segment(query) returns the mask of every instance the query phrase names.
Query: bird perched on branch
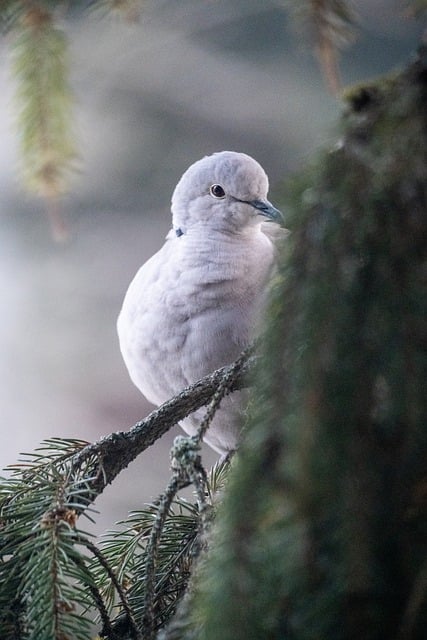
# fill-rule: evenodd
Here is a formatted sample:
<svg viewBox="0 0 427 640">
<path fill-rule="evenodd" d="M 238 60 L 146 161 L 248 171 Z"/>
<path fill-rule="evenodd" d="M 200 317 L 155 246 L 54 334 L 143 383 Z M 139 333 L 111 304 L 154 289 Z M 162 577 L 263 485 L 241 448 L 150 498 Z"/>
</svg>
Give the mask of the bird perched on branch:
<svg viewBox="0 0 427 640">
<path fill-rule="evenodd" d="M 172 202 L 173 227 L 161 249 L 139 269 L 127 292 L 118 320 L 118 331 L 121 351 L 132 381 L 150 402 L 159 405 L 202 377 L 235 360 L 252 339 L 265 302 L 266 288 L 275 260 L 275 249 L 272 230 L 279 225 L 262 224 L 267 220 L 280 222 L 282 214 L 267 200 L 268 178 L 261 166 L 247 154 L 225 151 L 203 158 L 192 165 L 183 175 L 173 193 Z M 236 448 L 242 423 L 242 392 L 236 392 L 223 399 L 204 438 L 213 449 L 224 455 Z M 194 435 L 205 412 L 202 408 L 179 423 L 187 433 Z"/>
</svg>

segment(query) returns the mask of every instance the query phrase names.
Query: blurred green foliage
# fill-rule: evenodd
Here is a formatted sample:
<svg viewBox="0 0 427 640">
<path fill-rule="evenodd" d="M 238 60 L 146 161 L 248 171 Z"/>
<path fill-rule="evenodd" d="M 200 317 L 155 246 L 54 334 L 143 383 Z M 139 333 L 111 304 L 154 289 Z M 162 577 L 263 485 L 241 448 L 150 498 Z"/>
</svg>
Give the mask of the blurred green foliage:
<svg viewBox="0 0 427 640">
<path fill-rule="evenodd" d="M 352 640 L 423 639 L 427 623 L 427 515 L 426 342 L 427 292 L 425 272 L 427 253 L 427 142 L 426 138 L 427 50 L 422 50 L 419 57 L 405 72 L 350 92 L 340 140 L 334 149 L 320 154 L 316 163 L 285 188 L 287 220 L 292 233 L 283 250 L 265 341 L 265 356 L 259 371 L 254 415 L 220 514 L 215 549 L 205 568 L 197 604 L 196 624 L 202 624 L 198 638 L 213 640 L 221 628 L 221 639 Z"/>
</svg>

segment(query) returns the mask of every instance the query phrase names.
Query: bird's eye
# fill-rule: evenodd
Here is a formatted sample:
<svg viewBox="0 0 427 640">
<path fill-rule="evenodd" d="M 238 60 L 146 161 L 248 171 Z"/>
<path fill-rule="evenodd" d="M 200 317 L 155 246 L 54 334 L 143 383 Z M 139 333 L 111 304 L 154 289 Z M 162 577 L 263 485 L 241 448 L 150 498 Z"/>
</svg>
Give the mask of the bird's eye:
<svg viewBox="0 0 427 640">
<path fill-rule="evenodd" d="M 219 184 L 215 184 L 210 187 L 210 193 L 213 197 L 218 198 L 224 198 L 225 196 L 225 192 L 223 188 Z"/>
</svg>

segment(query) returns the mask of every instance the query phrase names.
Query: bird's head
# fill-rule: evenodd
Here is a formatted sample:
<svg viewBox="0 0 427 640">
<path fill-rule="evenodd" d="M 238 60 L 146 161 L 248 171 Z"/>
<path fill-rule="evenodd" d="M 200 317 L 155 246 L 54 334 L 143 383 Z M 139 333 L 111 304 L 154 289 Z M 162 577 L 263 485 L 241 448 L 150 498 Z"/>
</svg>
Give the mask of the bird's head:
<svg viewBox="0 0 427 640">
<path fill-rule="evenodd" d="M 267 219 L 282 222 L 282 214 L 267 200 L 268 186 L 268 178 L 262 167 L 252 158 L 246 154 L 228 151 L 223 151 L 203 158 L 189 167 L 176 186 L 172 198 L 173 225 L 177 235 L 199 228 L 229 232 L 238 232 L 248 227 L 256 225 Z"/>
</svg>

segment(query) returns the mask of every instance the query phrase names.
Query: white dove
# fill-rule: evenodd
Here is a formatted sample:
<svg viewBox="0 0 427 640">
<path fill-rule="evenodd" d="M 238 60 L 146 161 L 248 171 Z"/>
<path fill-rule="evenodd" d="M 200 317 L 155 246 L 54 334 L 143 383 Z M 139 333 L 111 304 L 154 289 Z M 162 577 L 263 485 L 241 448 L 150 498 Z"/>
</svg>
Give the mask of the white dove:
<svg viewBox="0 0 427 640">
<path fill-rule="evenodd" d="M 175 189 L 172 198 L 173 229 L 169 232 L 163 247 L 140 268 L 128 289 L 118 320 L 118 331 L 121 351 L 132 381 L 151 403 L 160 405 L 194 382 L 217 369 L 234 361 L 255 336 L 257 324 L 265 302 L 266 288 L 275 260 L 275 247 L 267 227 L 263 222 L 267 218 L 279 222 L 282 214 L 267 200 L 268 178 L 262 167 L 251 157 L 242 153 L 223 151 L 203 158 L 192 165 L 183 175 Z M 204 438 L 213 449 L 224 455 L 237 447 L 242 424 L 242 392 L 236 392 L 223 399 Z M 203 408 L 180 422 L 187 434 L 194 435 L 204 414 Z"/>
</svg>

